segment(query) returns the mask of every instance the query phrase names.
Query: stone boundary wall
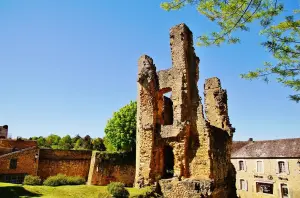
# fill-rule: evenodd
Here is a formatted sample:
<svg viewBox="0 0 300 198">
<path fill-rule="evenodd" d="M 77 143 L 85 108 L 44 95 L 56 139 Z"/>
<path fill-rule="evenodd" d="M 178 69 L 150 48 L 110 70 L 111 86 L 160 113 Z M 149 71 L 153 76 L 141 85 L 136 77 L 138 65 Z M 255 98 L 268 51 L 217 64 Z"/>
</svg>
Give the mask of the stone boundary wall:
<svg viewBox="0 0 300 198">
<path fill-rule="evenodd" d="M 133 186 L 135 174 L 135 153 L 131 152 L 123 153 L 116 153 L 98 152 L 94 152 L 92 156 L 90 167 L 88 182 L 89 185 L 106 185 L 112 182 L 121 182 L 128 186 Z"/>
<path fill-rule="evenodd" d="M 12 149 L 10 148 L 6 148 L 0 147 L 0 156 L 5 154 L 13 152 L 12 151 Z"/>
<path fill-rule="evenodd" d="M 68 176 L 79 176 L 84 178 L 87 180 L 89 172 L 90 163 L 91 159 L 92 151 L 88 151 L 84 150 L 85 151 L 75 150 L 60 150 L 44 149 L 40 149 L 39 163 L 38 174 L 43 180 L 50 176 L 53 176 L 59 174 L 64 174 Z"/>
<path fill-rule="evenodd" d="M 37 147 L 37 141 L 29 140 L 20 140 L 4 139 L 0 139 L 0 148 L 7 148 L 11 149 L 15 148 L 15 149 L 19 150 L 32 147 Z"/>
<path fill-rule="evenodd" d="M 36 154 L 40 153 L 39 152 L 39 149 L 34 147 L 35 148 L 29 148 L 0 156 L 0 174 L 24 174 L 37 175 L 38 165 L 38 159 L 35 158 Z M 16 169 L 10 169 L 10 161 L 11 159 L 15 159 L 17 160 L 17 164 Z"/>
</svg>

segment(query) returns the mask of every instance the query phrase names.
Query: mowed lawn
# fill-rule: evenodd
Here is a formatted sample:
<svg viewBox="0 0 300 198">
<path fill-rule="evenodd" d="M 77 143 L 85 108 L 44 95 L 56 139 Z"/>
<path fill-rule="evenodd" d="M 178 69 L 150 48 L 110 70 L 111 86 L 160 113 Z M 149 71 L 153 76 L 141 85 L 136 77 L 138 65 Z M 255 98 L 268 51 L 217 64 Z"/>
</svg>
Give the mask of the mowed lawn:
<svg viewBox="0 0 300 198">
<path fill-rule="evenodd" d="M 60 186 L 56 187 L 40 186 L 34 186 L 20 185 L 5 183 L 0 183 L 0 198 L 17 198 L 21 197 L 23 198 L 32 197 L 55 198 L 101 198 L 110 197 L 107 191 L 106 186 L 89 186 L 85 185 L 71 186 Z M 127 188 L 130 193 L 130 197 L 134 197 L 141 194 L 145 193 L 146 189 Z"/>
</svg>

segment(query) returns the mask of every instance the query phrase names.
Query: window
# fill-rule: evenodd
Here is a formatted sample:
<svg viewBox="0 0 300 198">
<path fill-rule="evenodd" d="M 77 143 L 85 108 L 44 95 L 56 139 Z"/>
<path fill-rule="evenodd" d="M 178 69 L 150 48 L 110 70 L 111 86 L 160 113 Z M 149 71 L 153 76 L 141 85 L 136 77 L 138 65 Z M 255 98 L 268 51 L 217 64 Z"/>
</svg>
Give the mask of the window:
<svg viewBox="0 0 300 198">
<path fill-rule="evenodd" d="M 288 198 L 289 197 L 287 184 L 281 184 L 281 194 L 282 196 L 280 197 L 284 198 Z"/>
<path fill-rule="evenodd" d="M 256 192 L 264 193 L 269 194 L 273 194 L 273 184 L 268 183 L 256 182 Z"/>
<path fill-rule="evenodd" d="M 285 173 L 286 172 L 285 169 L 285 165 L 284 161 L 279 161 L 278 163 L 278 167 L 279 173 Z"/>
<path fill-rule="evenodd" d="M 277 162 L 276 173 L 279 174 L 290 174 L 289 171 L 289 165 L 288 160 L 278 160 Z"/>
<path fill-rule="evenodd" d="M 9 168 L 12 169 L 16 169 L 17 167 L 17 159 L 12 159 L 10 160 L 10 164 Z"/>
<path fill-rule="evenodd" d="M 243 159 L 242 161 L 241 159 L 239 162 L 239 170 L 245 170 L 244 163 Z"/>
<path fill-rule="evenodd" d="M 257 161 L 256 168 L 256 172 L 261 173 L 263 173 L 263 162 L 261 161 Z"/>
<path fill-rule="evenodd" d="M 247 181 L 243 180 L 245 179 L 240 179 L 240 190 L 246 190 L 247 192 Z"/>
</svg>

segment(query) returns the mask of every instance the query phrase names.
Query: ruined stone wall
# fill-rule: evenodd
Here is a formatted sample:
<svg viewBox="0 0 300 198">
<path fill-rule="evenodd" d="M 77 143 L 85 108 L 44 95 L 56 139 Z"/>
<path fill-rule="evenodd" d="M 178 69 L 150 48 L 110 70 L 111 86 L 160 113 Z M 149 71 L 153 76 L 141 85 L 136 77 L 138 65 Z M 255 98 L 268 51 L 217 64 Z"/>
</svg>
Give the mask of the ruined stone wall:
<svg viewBox="0 0 300 198">
<path fill-rule="evenodd" d="M 183 185 L 180 180 L 183 178 L 189 178 L 196 181 L 195 185 L 209 181 L 211 182 L 210 192 L 213 197 L 229 197 L 229 189 L 233 184 L 230 180 L 231 169 L 230 157 L 232 138 L 234 130 L 229 122 L 226 91 L 221 88 L 221 84 L 219 78 L 211 78 L 205 81 L 205 103 L 203 106 L 198 91 L 197 83 L 199 79 L 199 59 L 195 54 L 193 46 L 193 38 L 192 33 L 184 23 L 171 28 L 170 33 L 170 42 L 172 58 L 172 67 L 169 69 L 157 71 L 152 59 L 146 55 L 141 56 L 138 63 L 138 85 L 137 116 L 137 142 L 136 175 L 135 182 L 137 187 L 139 181 L 143 181 L 146 185 L 151 184 L 159 178 L 169 177 L 166 172 L 167 155 L 172 155 L 174 160 L 173 169 L 173 176 L 179 179 L 178 183 L 174 184 L 180 191 L 191 191 L 190 185 L 186 185 L 187 180 Z M 172 92 L 170 98 L 163 95 L 168 92 Z M 175 193 L 172 197 L 184 195 Z M 171 148 L 172 152 L 168 153 L 165 152 Z M 165 182 L 160 181 L 161 185 L 165 185 Z M 202 195 L 204 190 L 197 193 Z M 166 190 L 165 186 L 161 188 Z"/>
<path fill-rule="evenodd" d="M 0 126 L 0 139 L 4 138 L 5 140 L 7 138 L 8 134 L 8 126 L 6 125 L 2 126 Z"/>
<path fill-rule="evenodd" d="M 198 181 L 189 179 L 185 179 L 181 181 L 177 179 L 169 179 L 165 180 L 160 180 L 159 182 L 161 187 L 162 187 L 161 191 L 163 192 L 164 197 L 166 197 L 171 198 L 169 197 L 176 198 L 180 197 L 185 198 L 201 198 L 211 193 L 211 184 L 210 180 L 204 180 Z"/>
<path fill-rule="evenodd" d="M 64 174 L 68 176 L 80 176 L 86 179 L 88 178 L 88 176 L 92 151 L 65 150 L 40 149 L 38 174 L 42 179 L 46 179 L 47 177 L 52 176 L 59 174 Z"/>
<path fill-rule="evenodd" d="M 10 149 L 14 148 L 18 150 L 25 149 L 23 148 L 37 147 L 37 143 L 36 141 L 28 140 L 20 140 L 4 139 L 0 139 L 0 148 L 10 148 Z"/>
<path fill-rule="evenodd" d="M 135 169 L 135 157 L 134 153 L 114 153 L 98 152 L 94 152 L 92 156 L 89 173 L 88 184 L 91 185 L 106 185 L 112 182 L 121 182 L 128 186 L 133 186 L 134 181 Z"/>
<path fill-rule="evenodd" d="M 6 154 L 12 152 L 13 149 L 11 148 L 1 148 L 0 146 L 0 156 L 4 154 Z"/>
<path fill-rule="evenodd" d="M 219 78 L 210 78 L 205 81 L 204 89 L 205 103 L 205 111 L 206 117 L 209 123 L 212 130 L 211 133 L 211 149 L 213 160 L 218 163 L 213 163 L 212 171 L 212 176 L 214 179 L 216 185 L 224 183 L 230 168 L 231 164 L 230 157 L 231 159 L 232 134 L 234 130 L 229 122 L 227 102 L 227 92 L 221 88 L 221 84 Z"/>
<path fill-rule="evenodd" d="M 0 174 L 24 174 L 37 175 L 38 163 L 38 159 L 35 158 L 35 155 L 39 152 L 38 148 L 30 148 L 7 154 L 0 156 Z M 10 169 L 10 162 L 13 158 L 17 160 L 17 164 L 15 169 Z"/>
</svg>

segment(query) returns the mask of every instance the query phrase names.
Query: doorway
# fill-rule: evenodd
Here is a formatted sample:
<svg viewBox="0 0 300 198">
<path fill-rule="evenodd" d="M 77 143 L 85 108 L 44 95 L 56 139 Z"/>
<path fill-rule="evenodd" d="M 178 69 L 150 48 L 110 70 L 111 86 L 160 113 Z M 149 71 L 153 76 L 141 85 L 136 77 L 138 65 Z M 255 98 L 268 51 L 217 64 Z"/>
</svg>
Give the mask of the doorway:
<svg viewBox="0 0 300 198">
<path fill-rule="evenodd" d="M 163 179 L 172 178 L 174 175 L 174 157 L 173 148 L 170 146 L 165 146 L 164 149 L 164 162 L 163 177 L 162 177 Z"/>
</svg>

